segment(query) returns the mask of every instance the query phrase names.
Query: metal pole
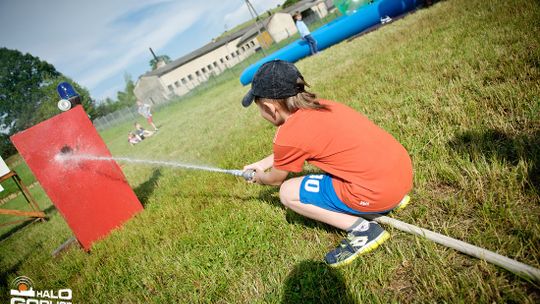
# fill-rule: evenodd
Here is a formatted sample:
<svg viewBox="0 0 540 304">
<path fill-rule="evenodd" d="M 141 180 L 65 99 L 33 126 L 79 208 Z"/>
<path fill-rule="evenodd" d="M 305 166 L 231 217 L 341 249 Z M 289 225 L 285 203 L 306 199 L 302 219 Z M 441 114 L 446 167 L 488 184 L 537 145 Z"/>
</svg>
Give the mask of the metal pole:
<svg viewBox="0 0 540 304">
<path fill-rule="evenodd" d="M 388 225 L 402 231 L 423 237 L 442 245 L 488 262 L 492 263 L 508 270 L 519 276 L 531 279 L 537 282 L 540 282 L 540 269 L 535 268 L 525 264 L 493 252 L 444 235 L 403 222 L 389 217 L 376 215 L 363 215 L 362 217 L 379 222 L 377 223 Z"/>
<path fill-rule="evenodd" d="M 255 19 L 256 26 L 258 34 L 261 39 L 263 44 L 265 47 L 269 47 L 264 40 L 264 39 L 262 36 L 260 29 L 259 21 L 259 17 L 257 13 L 254 8 L 249 1 L 250 0 L 245 0 L 247 6 L 251 16 Z M 264 24 L 264 20 L 262 23 L 262 25 L 268 34 L 269 34 L 269 32 Z M 267 56 L 266 52 L 265 52 L 263 47 L 261 47 L 261 49 L 264 55 Z"/>
<path fill-rule="evenodd" d="M 156 61 L 157 63 L 158 59 L 151 47 L 149 47 L 149 49 L 153 57 Z"/>
</svg>

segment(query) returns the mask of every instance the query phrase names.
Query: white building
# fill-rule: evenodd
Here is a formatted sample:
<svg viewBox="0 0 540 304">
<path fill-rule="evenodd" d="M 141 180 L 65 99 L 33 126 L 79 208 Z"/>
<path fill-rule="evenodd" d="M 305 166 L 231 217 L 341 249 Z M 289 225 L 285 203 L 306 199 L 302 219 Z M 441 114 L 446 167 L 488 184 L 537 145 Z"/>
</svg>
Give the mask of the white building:
<svg viewBox="0 0 540 304">
<path fill-rule="evenodd" d="M 145 102 L 154 104 L 164 102 L 174 96 L 180 96 L 185 94 L 213 76 L 221 74 L 227 69 L 239 63 L 260 49 L 261 45 L 265 47 L 274 42 L 278 42 L 291 36 L 297 32 L 292 16 L 296 11 L 300 11 L 308 23 L 309 18 L 321 18 L 327 15 L 326 6 L 322 0 L 304 0 L 281 12 L 273 14 L 262 21 L 212 42 L 188 54 L 165 65 L 161 65 L 157 68 L 140 76 L 136 83 L 134 91 L 137 98 Z"/>
<path fill-rule="evenodd" d="M 240 45 L 236 45 L 245 31 L 241 31 L 210 43 L 184 56 L 154 70 L 141 75 L 136 83 L 134 92 L 138 99 L 151 103 L 160 103 L 175 95 L 182 96 L 200 84 L 208 80 L 211 76 L 220 74 L 227 69 L 237 64 L 254 53 L 259 46 L 256 36 Z"/>
</svg>

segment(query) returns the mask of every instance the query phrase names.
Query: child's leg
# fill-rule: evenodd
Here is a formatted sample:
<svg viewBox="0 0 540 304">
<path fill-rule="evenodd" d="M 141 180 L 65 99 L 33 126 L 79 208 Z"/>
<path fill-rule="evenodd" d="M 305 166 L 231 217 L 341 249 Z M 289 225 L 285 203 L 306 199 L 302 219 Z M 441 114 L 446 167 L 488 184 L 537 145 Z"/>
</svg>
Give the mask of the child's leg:
<svg viewBox="0 0 540 304">
<path fill-rule="evenodd" d="M 325 256 L 325 260 L 328 265 L 332 267 L 336 267 L 348 264 L 361 254 L 366 253 L 376 248 L 389 237 L 389 233 L 384 230 L 380 225 L 372 221 L 370 222 L 358 216 L 348 214 L 356 212 L 343 203 L 337 196 L 333 187 L 331 177 L 327 175 L 310 175 L 291 179 L 283 183 L 280 189 L 280 198 L 283 204 L 298 213 L 312 219 L 317 220 L 347 231 L 347 235 L 336 249 L 332 250 Z"/>
<path fill-rule="evenodd" d="M 150 115 L 147 119 L 148 122 L 154 129 L 156 131 L 158 130 L 155 124 L 154 124 L 152 116 Z"/>
<path fill-rule="evenodd" d="M 300 200 L 300 189 L 301 183 L 304 177 L 296 177 L 298 178 L 293 178 L 286 181 L 281 185 L 280 192 L 280 197 L 281 201 L 284 205 L 297 213 L 312 219 L 323 222 L 330 225 L 343 230 L 349 229 L 359 218 L 359 217 L 343 213 L 335 212 L 321 208 L 311 204 L 302 203 Z"/>
</svg>

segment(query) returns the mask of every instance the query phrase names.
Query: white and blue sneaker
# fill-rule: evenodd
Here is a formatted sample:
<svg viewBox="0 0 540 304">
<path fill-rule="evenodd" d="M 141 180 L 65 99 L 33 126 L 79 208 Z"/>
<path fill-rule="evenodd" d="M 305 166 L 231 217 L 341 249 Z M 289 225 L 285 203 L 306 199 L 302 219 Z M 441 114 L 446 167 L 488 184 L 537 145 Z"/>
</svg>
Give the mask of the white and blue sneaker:
<svg viewBox="0 0 540 304">
<path fill-rule="evenodd" d="M 367 221 L 367 220 L 348 232 L 347 237 L 341 241 L 340 245 L 325 256 L 325 262 L 331 267 L 338 267 L 349 264 L 357 257 L 362 254 L 370 252 L 376 248 L 390 237 L 390 234 L 386 231 L 377 223 L 373 221 Z"/>
</svg>

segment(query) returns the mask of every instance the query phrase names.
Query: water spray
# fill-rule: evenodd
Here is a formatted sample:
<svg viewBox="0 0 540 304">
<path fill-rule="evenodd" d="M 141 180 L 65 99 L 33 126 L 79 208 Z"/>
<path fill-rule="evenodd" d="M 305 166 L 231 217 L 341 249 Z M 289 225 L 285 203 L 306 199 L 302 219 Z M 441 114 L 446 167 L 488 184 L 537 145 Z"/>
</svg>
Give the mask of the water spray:
<svg viewBox="0 0 540 304">
<path fill-rule="evenodd" d="M 255 171 L 250 169 L 244 171 L 232 169 L 223 169 L 205 166 L 189 164 L 178 162 L 138 159 L 123 157 L 109 157 L 86 154 L 74 154 L 72 149 L 65 145 L 54 158 L 57 162 L 76 161 L 88 160 L 97 161 L 118 161 L 139 164 L 143 164 L 167 167 L 178 168 L 207 171 L 227 174 L 242 177 L 247 181 L 251 181 L 254 177 Z"/>
<path fill-rule="evenodd" d="M 540 282 L 540 270 L 528 265 L 487 250 L 447 236 L 384 216 L 376 214 L 366 214 L 361 217 L 375 221 L 381 224 L 390 226 L 399 230 L 425 238 L 447 247 L 452 248 L 461 252 L 494 264 L 504 268 L 522 277 Z M 69 160 L 74 162 L 86 160 L 103 161 L 119 161 L 142 164 L 199 170 L 228 174 L 241 177 L 248 181 L 253 179 L 255 172 L 254 170 L 231 170 L 176 162 L 135 159 L 124 157 L 110 157 L 98 156 L 87 154 L 75 154 L 72 148 L 68 146 L 64 146 L 54 158 L 55 161 L 69 164 Z"/>
</svg>

